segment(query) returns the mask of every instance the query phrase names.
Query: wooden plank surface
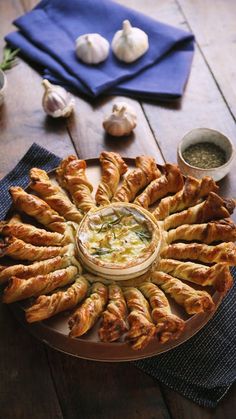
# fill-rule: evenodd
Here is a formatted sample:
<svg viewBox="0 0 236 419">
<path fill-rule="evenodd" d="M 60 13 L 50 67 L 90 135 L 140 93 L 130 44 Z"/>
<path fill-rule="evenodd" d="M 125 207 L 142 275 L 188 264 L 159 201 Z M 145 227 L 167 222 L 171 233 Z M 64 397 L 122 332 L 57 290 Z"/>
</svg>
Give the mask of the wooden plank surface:
<svg viewBox="0 0 236 419">
<path fill-rule="evenodd" d="M 0 368 L 1 377 L 0 402 L 0 417 L 9 418 L 46 418 L 91 419 L 95 418 L 114 419 L 122 418 L 143 419 L 151 418 L 160 419 L 204 419 L 229 417 L 235 409 L 236 385 L 232 388 L 225 400 L 214 410 L 203 409 L 142 373 L 131 364 L 103 364 L 81 360 L 47 349 L 47 360 L 44 347 L 25 332 L 21 328 L 9 314 L 7 309 L 1 306 L 1 318 L 0 322 L 2 341 Z M 138 114 L 138 126 L 133 136 L 120 140 L 112 139 L 106 136 L 102 128 L 102 121 L 105 114 L 109 113 L 115 98 L 101 99 L 91 104 L 77 97 L 75 115 L 66 122 L 54 121 L 44 117 L 41 106 L 42 89 L 40 84 L 41 78 L 26 64 L 22 62 L 8 74 L 9 84 L 8 99 L 0 115 L 1 143 L 3 152 L 0 158 L 0 177 L 12 168 L 33 141 L 35 141 L 62 156 L 75 151 L 83 158 L 96 156 L 104 149 L 120 151 L 122 155 L 133 156 L 142 153 L 154 154 L 158 162 L 162 162 L 162 153 L 167 160 L 176 161 L 175 151 L 177 143 L 186 131 L 198 126 L 206 126 L 222 130 L 235 140 L 235 124 L 225 101 L 230 100 L 229 96 L 223 98 L 200 49 L 195 55 L 192 71 L 183 100 L 173 105 L 150 103 L 142 103 L 126 98 L 135 108 Z M 148 0 L 144 2 L 120 0 L 120 2 L 143 12 L 155 18 L 182 28 L 190 28 L 176 0 Z M 1 37 L 11 30 L 10 22 L 24 10 L 28 10 L 36 4 L 35 0 L 12 0 L 7 3 L 0 0 L 0 31 Z M 222 182 L 224 194 L 232 194 L 234 179 L 231 175 Z M 213 24 L 209 12 L 208 22 L 209 28 Z M 180 0 L 183 10 L 187 2 Z M 198 33 L 199 43 L 201 49 L 201 38 Z M 236 100 L 231 96 L 233 105 Z M 28 86 L 35 86 L 30 91 Z M 8 344 L 12 349 L 8 351 Z"/>
<path fill-rule="evenodd" d="M 226 102 L 235 119 L 236 117 L 236 70 L 235 66 L 236 48 L 236 29 L 235 25 L 236 15 L 236 4 L 235 0 L 216 0 L 212 1 L 198 0 L 177 0 L 188 23 L 195 34 L 200 48 L 212 74 L 224 97 Z"/>
</svg>

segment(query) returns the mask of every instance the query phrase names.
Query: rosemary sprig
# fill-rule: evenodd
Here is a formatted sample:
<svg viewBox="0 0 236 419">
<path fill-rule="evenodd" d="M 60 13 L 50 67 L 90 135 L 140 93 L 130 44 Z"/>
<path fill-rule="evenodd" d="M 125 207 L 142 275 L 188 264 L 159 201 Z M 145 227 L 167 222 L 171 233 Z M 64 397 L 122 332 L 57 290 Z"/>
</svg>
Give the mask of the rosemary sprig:
<svg viewBox="0 0 236 419">
<path fill-rule="evenodd" d="M 134 231 L 135 233 L 141 240 L 142 242 L 145 238 L 147 240 L 151 239 L 151 237 L 150 233 L 147 232 L 147 233 L 139 231 Z"/>
<path fill-rule="evenodd" d="M 123 214 L 122 216 L 121 216 L 116 219 L 115 220 L 103 223 L 101 227 L 98 231 L 98 233 L 103 232 L 110 228 L 111 228 L 115 225 L 119 224 L 121 220 L 124 216 Z"/>
<path fill-rule="evenodd" d="M 11 68 L 17 64 L 16 56 L 20 50 L 18 49 L 13 50 L 9 48 L 5 47 L 3 51 L 3 58 L 1 63 L 0 64 L 0 69 L 4 71 L 11 69 Z"/>
<path fill-rule="evenodd" d="M 115 251 L 111 249 L 101 248 L 93 248 L 91 249 L 95 251 L 94 252 L 90 254 L 93 255 L 99 256 L 102 255 L 109 254 Z"/>
</svg>

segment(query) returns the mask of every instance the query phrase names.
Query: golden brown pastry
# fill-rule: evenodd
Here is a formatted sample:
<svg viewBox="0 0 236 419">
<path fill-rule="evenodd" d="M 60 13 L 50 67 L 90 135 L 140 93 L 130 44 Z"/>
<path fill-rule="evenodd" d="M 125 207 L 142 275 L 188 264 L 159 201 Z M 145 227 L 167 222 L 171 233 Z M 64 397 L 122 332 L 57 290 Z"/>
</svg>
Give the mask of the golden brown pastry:
<svg viewBox="0 0 236 419">
<path fill-rule="evenodd" d="M 193 243 L 188 244 L 182 243 L 176 243 L 168 246 L 163 249 L 161 253 L 161 257 L 166 258 L 182 260 L 190 259 L 191 260 L 197 260 L 201 262 L 208 263 L 226 263 L 229 265 L 236 265 L 236 245 L 231 242 L 226 243 L 222 243 L 214 246 L 205 245 L 207 244 Z"/>
<path fill-rule="evenodd" d="M 44 275 L 53 271 L 67 267 L 71 265 L 77 266 L 80 273 L 81 269 L 79 266 L 79 262 L 73 258 L 67 255 L 63 256 L 59 256 L 46 260 L 45 260 L 28 265 L 19 264 L 10 266 L 2 266 L 0 269 L 0 284 L 4 283 L 12 277 L 15 276 L 19 278 L 22 278 L 26 279 L 32 277 L 40 275 Z"/>
<path fill-rule="evenodd" d="M 180 280 L 164 272 L 157 271 L 152 273 L 151 280 L 162 288 L 164 292 L 170 295 L 179 305 L 183 306 L 187 313 L 191 315 L 194 314 L 213 310 L 215 306 L 210 294 L 205 291 L 196 290 L 188 285 L 184 283 Z"/>
<path fill-rule="evenodd" d="M 156 270 L 171 274 L 171 275 L 181 279 L 195 283 L 202 286 L 213 286 L 219 293 L 225 294 L 231 287 L 233 283 L 232 277 L 230 273 L 229 268 L 226 263 L 218 263 L 210 267 L 204 265 L 198 264 L 191 262 L 181 262 L 176 260 L 170 259 L 161 259 L 156 267 Z"/>
<path fill-rule="evenodd" d="M 30 323 L 43 320 L 51 317 L 59 313 L 73 308 L 81 301 L 86 297 L 88 289 L 88 282 L 83 276 L 79 276 L 71 286 L 64 291 L 59 291 L 49 296 L 43 295 L 37 298 L 33 306 L 26 310 L 26 320 Z"/>
<path fill-rule="evenodd" d="M 75 204 L 82 212 L 86 212 L 95 207 L 95 204 L 91 194 L 93 190 L 93 186 L 88 180 L 85 173 L 87 165 L 85 161 L 77 159 L 77 157 L 72 155 L 62 160 L 56 172 L 58 180 L 61 186 L 68 190 Z"/>
<path fill-rule="evenodd" d="M 17 239 L 14 237 L 6 237 L 2 240 L 0 240 L 0 257 L 9 256 L 14 259 L 23 260 L 35 261 L 36 260 L 43 260 L 52 258 L 56 256 L 61 256 L 67 253 L 72 253 L 72 248 L 74 248 L 74 244 L 70 243 L 65 246 L 61 247 L 57 246 L 35 246 L 29 243 L 25 243 L 23 240 Z"/>
<path fill-rule="evenodd" d="M 117 202 L 132 202 L 138 192 L 151 182 L 152 180 L 161 176 L 161 172 L 157 167 L 154 158 L 147 156 L 139 156 L 141 157 L 136 157 L 135 161 L 136 169 L 131 170 L 127 175 L 123 181 L 121 185 L 117 190 L 114 196 L 112 201 Z"/>
<path fill-rule="evenodd" d="M 176 340 L 180 335 L 184 329 L 185 323 L 182 319 L 172 313 L 169 303 L 165 295 L 162 291 L 158 286 L 154 284 L 149 282 L 144 282 L 139 288 L 144 295 L 148 300 L 151 306 L 152 310 L 151 314 L 153 319 L 156 326 L 156 330 L 158 334 L 160 342 L 163 343 L 167 342 L 171 340 Z"/>
<path fill-rule="evenodd" d="M 118 153 L 110 152 L 103 151 L 100 155 L 100 161 L 102 169 L 102 178 L 97 190 L 95 197 L 97 205 L 106 205 L 110 203 L 111 199 L 114 195 L 118 186 L 120 178 L 127 171 L 128 167 L 122 158 Z"/>
<path fill-rule="evenodd" d="M 114 284 L 115 285 L 109 285 L 108 289 L 109 297 L 108 304 L 106 310 L 102 314 L 102 322 L 98 332 L 101 341 L 106 342 L 112 342 L 117 340 L 126 332 L 127 328 L 127 324 L 126 320 L 128 312 L 126 302 L 123 295 L 122 289 L 118 285 Z"/>
<path fill-rule="evenodd" d="M 15 214 L 9 221 L 0 221 L 0 233 L 4 236 L 13 236 L 22 240 L 28 243 L 39 246 L 62 246 L 68 244 L 74 240 L 72 228 L 68 225 L 64 235 L 56 232 L 49 232 L 44 229 L 37 228 L 30 224 L 23 223 L 19 215 Z"/>
<path fill-rule="evenodd" d="M 31 181 L 30 185 L 31 189 L 35 191 L 50 207 L 56 211 L 67 220 L 75 222 L 79 224 L 83 216 L 61 188 L 57 185 L 51 181 L 49 177 L 45 171 L 37 168 L 32 168 L 30 171 L 30 177 Z"/>
<path fill-rule="evenodd" d="M 216 184 L 212 178 L 206 176 L 199 180 L 192 177 L 188 176 L 185 181 L 183 188 L 178 192 L 174 195 L 168 196 L 162 199 L 157 207 L 153 213 L 153 214 L 157 220 L 163 220 L 171 214 L 180 211 L 184 210 L 184 209 L 197 204 L 200 200 L 206 196 L 211 192 L 217 192 L 219 188 Z"/>
<path fill-rule="evenodd" d="M 201 224 L 191 225 L 185 224 L 180 226 L 175 229 L 169 230 L 166 237 L 168 244 L 179 240 L 190 241 L 199 241 L 208 244 L 219 241 L 230 242 L 234 242 L 236 239 L 236 225 L 229 219 L 225 219 L 223 220 L 215 221 L 207 223 Z"/>
<path fill-rule="evenodd" d="M 178 191 L 182 188 L 184 183 L 182 175 L 178 166 L 171 164 L 166 164 L 164 167 L 164 174 L 158 178 L 153 180 L 139 196 L 135 199 L 134 203 L 143 207 L 144 208 L 148 209 L 148 207 L 157 201 L 165 196 L 169 193 L 174 193 Z"/>
<path fill-rule="evenodd" d="M 164 227 L 166 231 L 172 228 L 175 228 L 183 224 L 205 223 L 203 222 L 229 217 L 233 213 L 235 206 L 234 200 L 227 200 L 223 199 L 219 196 L 212 191 L 208 196 L 206 200 L 201 203 L 187 209 L 178 213 L 173 214 L 167 217 L 164 221 Z"/>
<path fill-rule="evenodd" d="M 35 218 L 38 222 L 42 224 L 52 231 L 56 231 L 63 234 L 66 229 L 66 224 L 64 218 L 62 217 L 55 211 L 45 202 L 39 198 L 31 194 L 29 194 L 19 187 L 11 187 L 9 190 L 13 201 L 15 206 L 18 210 L 23 212 Z"/>
<path fill-rule="evenodd" d="M 156 328 L 152 320 L 150 313 L 150 309 L 149 305 L 147 301 L 142 294 L 137 288 L 132 287 L 124 288 L 124 293 L 128 308 L 130 312 L 128 316 L 128 321 L 130 328 L 126 336 L 125 340 L 130 343 L 134 350 L 140 350 L 146 347 L 148 343 L 152 340 L 156 332 Z"/>
<path fill-rule="evenodd" d="M 107 287 L 101 283 L 97 282 L 92 285 L 91 290 L 91 294 L 82 304 L 73 314 L 70 318 L 69 321 L 70 332 L 69 337 L 77 337 L 81 336 L 87 332 L 95 323 L 102 313 L 104 309 L 107 302 L 108 294 Z"/>
<path fill-rule="evenodd" d="M 10 303 L 28 298 L 34 296 L 38 296 L 42 294 L 47 294 L 53 291 L 59 287 L 62 287 L 74 281 L 74 278 L 78 272 L 78 269 L 74 266 L 69 266 L 69 267 L 52 272 L 45 275 L 41 275 L 37 276 L 27 279 L 21 279 L 16 277 L 12 277 L 9 284 L 5 289 L 3 295 L 3 303 Z"/>
</svg>

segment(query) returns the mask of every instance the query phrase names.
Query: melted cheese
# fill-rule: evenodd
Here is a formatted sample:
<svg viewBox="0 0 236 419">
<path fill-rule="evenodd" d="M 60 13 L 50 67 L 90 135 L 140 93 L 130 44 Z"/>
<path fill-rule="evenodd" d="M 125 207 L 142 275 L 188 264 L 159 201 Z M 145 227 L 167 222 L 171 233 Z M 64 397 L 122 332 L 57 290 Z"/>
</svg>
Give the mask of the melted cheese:
<svg viewBox="0 0 236 419">
<path fill-rule="evenodd" d="M 152 239 L 152 232 L 149 224 L 146 218 L 138 211 L 125 208 L 113 209 L 109 207 L 109 210 L 104 208 L 99 214 L 91 214 L 86 229 L 80 234 L 80 239 L 89 255 L 102 262 L 118 265 L 123 265 L 133 260 L 141 258 L 145 255 L 150 243 Z"/>
</svg>

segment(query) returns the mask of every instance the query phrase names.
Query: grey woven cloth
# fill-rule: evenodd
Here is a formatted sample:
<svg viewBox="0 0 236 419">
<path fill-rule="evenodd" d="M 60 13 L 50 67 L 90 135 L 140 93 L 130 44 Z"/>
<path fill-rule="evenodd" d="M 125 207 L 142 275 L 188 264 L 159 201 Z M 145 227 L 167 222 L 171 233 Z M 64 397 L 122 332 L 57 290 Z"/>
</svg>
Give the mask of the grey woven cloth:
<svg viewBox="0 0 236 419">
<path fill-rule="evenodd" d="M 236 286 L 235 283 L 233 287 L 225 298 L 214 316 L 204 328 L 193 337 L 180 346 L 166 353 L 148 359 L 132 362 L 139 368 L 161 382 L 195 402 L 206 407 L 215 407 L 225 394 L 235 380 L 236 376 Z M 6 215 L 11 203 L 10 196 L 8 190 L 10 186 L 15 185 L 26 187 L 29 181 L 28 175 L 29 169 L 36 166 L 48 171 L 56 167 L 60 163 L 60 158 L 49 152 L 36 144 L 33 144 L 26 154 L 13 170 L 5 177 L 0 182 L 0 219 L 3 219 Z M 236 276 L 236 268 L 235 267 L 231 270 L 235 279 Z"/>
</svg>

